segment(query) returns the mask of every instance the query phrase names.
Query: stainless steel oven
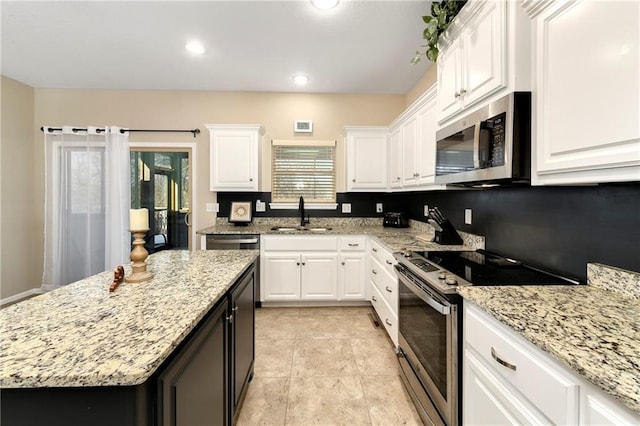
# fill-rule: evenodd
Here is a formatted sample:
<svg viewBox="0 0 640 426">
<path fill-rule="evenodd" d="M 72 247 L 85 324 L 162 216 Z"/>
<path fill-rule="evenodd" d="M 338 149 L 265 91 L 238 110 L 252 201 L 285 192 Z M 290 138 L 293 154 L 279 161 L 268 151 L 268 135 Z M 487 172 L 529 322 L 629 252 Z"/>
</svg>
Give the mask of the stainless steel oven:
<svg viewBox="0 0 640 426">
<path fill-rule="evenodd" d="M 458 423 L 460 416 L 459 386 L 460 380 L 459 370 L 460 362 L 458 347 L 461 331 L 459 296 L 454 294 L 444 295 L 437 292 L 401 263 L 395 266 L 399 281 L 399 344 L 398 357 L 401 369 L 401 376 L 425 424 L 442 425 L 454 425 Z"/>
<path fill-rule="evenodd" d="M 398 262 L 395 266 L 399 285 L 399 359 L 403 380 L 424 422 L 429 425 L 458 425 L 462 420 L 461 379 L 462 309 L 462 300 L 456 292 L 459 286 L 528 285 L 574 285 L 580 282 L 538 269 L 513 259 L 507 258 L 482 250 L 470 251 L 444 251 L 393 253 Z"/>
</svg>

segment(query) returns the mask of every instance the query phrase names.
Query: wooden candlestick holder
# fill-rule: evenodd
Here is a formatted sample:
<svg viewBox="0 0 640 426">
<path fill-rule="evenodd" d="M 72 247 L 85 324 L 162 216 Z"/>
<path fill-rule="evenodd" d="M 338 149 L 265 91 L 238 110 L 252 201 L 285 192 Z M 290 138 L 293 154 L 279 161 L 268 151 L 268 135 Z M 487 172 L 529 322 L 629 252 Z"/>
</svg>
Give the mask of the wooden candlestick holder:
<svg viewBox="0 0 640 426">
<path fill-rule="evenodd" d="M 131 252 L 130 257 L 132 264 L 132 274 L 128 277 L 125 278 L 125 282 L 134 283 L 147 281 L 153 278 L 153 274 L 145 269 L 147 268 L 146 260 L 149 254 L 147 250 L 144 247 L 144 236 L 149 229 L 145 229 L 143 230 L 130 230 L 134 237 L 133 243 L 134 247 Z"/>
</svg>

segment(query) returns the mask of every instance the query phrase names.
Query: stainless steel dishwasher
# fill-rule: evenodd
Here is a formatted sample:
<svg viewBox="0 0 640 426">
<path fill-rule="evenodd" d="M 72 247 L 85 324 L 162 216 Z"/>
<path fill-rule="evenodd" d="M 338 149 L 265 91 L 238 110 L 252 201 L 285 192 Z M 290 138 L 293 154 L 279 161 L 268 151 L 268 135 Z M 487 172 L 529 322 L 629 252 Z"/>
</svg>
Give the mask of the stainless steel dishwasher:
<svg viewBox="0 0 640 426">
<path fill-rule="evenodd" d="M 206 237 L 206 250 L 243 250 L 248 249 L 259 250 L 260 246 L 260 236 L 257 234 L 208 234 Z M 256 260 L 255 287 L 255 303 L 256 307 L 261 307 L 260 296 L 260 260 L 259 256 Z"/>
</svg>

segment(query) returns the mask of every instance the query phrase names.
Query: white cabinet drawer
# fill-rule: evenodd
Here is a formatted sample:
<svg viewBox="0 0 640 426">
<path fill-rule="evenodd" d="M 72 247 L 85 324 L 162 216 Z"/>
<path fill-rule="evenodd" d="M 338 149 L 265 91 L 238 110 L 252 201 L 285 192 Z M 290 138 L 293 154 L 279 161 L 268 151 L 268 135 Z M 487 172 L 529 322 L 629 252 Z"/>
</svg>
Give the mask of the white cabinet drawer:
<svg viewBox="0 0 640 426">
<path fill-rule="evenodd" d="M 392 276 L 396 276 L 393 267 L 397 262 L 393 256 L 392 252 L 387 249 L 387 248 L 378 242 L 371 238 L 371 254 Z"/>
<path fill-rule="evenodd" d="M 373 258 L 372 257 L 370 273 L 369 275 L 371 280 L 377 287 L 379 291 L 392 309 L 395 314 L 397 312 L 398 300 L 398 286 L 397 279 L 393 276 L 379 263 L 377 259 Z"/>
<path fill-rule="evenodd" d="M 339 249 L 342 251 L 364 251 L 366 248 L 366 238 L 368 237 L 362 236 L 341 236 L 339 242 Z"/>
<path fill-rule="evenodd" d="M 263 236 L 261 242 L 263 251 L 295 251 L 299 252 L 304 251 L 337 251 L 338 247 L 338 236 Z"/>
<path fill-rule="evenodd" d="M 537 348 L 523 345 L 527 341 L 519 342 L 520 337 L 513 331 L 473 305 L 465 304 L 464 336 L 466 349 L 472 349 L 490 365 L 492 365 L 495 372 L 510 384 L 555 424 L 577 424 L 579 401 L 579 385 L 568 375 L 556 368 L 536 352 Z"/>
<path fill-rule="evenodd" d="M 371 296 L 371 302 L 382 324 L 385 328 L 391 339 L 396 347 L 398 344 L 398 324 L 397 317 L 391 309 L 378 289 L 375 284 L 372 283 Z"/>
</svg>

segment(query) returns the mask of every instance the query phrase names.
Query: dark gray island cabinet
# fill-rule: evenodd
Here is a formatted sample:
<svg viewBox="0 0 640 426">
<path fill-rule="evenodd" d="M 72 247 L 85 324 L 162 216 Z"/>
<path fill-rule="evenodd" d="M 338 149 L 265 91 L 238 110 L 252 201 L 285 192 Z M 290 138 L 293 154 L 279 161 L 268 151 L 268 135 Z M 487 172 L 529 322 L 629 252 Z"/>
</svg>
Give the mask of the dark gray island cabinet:
<svg viewBox="0 0 640 426">
<path fill-rule="evenodd" d="M 0 390 L 1 406 L 1 422 L 2 426 L 25 425 L 170 425 L 187 426 L 210 425 L 232 425 L 237 415 L 248 384 L 253 375 L 255 308 L 255 259 L 249 260 L 226 288 L 215 286 L 220 291 L 213 304 L 199 319 L 196 326 L 191 329 L 149 375 L 139 384 L 109 384 L 102 386 L 62 386 L 58 387 L 18 386 L 4 387 Z M 165 300 L 168 310 L 179 309 L 189 310 L 190 306 L 175 307 L 174 303 L 198 296 L 196 291 L 192 295 L 177 294 L 175 300 L 170 297 Z M 221 252 L 196 256 L 220 257 Z M 61 375 L 65 365 L 60 365 L 55 373 Z M 81 347 L 83 338 L 79 337 L 77 342 Z M 139 347 L 134 352 L 145 354 Z M 205 290 L 205 295 L 213 293 Z M 125 371 L 127 366 L 119 366 Z M 214 276 L 216 271 L 210 270 Z"/>
</svg>

